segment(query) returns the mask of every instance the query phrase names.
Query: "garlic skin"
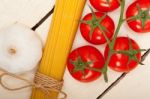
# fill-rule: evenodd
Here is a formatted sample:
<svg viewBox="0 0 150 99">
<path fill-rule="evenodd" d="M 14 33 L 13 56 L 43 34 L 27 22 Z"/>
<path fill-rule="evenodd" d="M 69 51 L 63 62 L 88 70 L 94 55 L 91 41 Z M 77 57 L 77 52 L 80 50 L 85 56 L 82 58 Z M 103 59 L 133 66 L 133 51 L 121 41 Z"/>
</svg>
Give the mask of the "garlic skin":
<svg viewBox="0 0 150 99">
<path fill-rule="evenodd" d="M 6 28 L 1 29 L 0 32 L 0 68 L 7 71 L 11 73 L 24 73 L 31 70 L 37 66 L 42 56 L 42 45 L 43 47 L 41 40 L 37 34 L 32 30 L 28 27 L 22 24 L 16 23 L 15 23 Z"/>
</svg>

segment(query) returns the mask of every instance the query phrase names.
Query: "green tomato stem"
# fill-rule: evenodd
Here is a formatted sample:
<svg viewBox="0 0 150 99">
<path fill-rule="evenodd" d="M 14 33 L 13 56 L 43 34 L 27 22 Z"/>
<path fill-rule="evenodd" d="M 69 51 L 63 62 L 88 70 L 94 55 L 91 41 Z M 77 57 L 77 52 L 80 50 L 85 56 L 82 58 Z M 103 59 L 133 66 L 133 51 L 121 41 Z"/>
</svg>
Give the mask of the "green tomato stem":
<svg viewBox="0 0 150 99">
<path fill-rule="evenodd" d="M 120 29 L 124 21 L 123 17 L 124 13 L 125 5 L 125 0 L 122 0 L 121 3 L 121 11 L 119 21 L 115 32 L 112 42 L 108 45 L 110 45 L 110 52 L 108 54 L 106 61 L 102 70 L 102 74 L 103 72 L 105 82 L 108 82 L 107 71 L 107 70 L 109 63 L 111 57 L 114 52 L 113 49 L 116 39 L 118 35 Z"/>
<path fill-rule="evenodd" d="M 106 34 L 104 32 L 102 28 L 99 24 L 97 24 L 98 28 L 102 30 L 102 34 L 104 35 L 104 39 L 105 38 L 107 43 L 110 44 L 110 41 Z"/>
<path fill-rule="evenodd" d="M 92 70 L 97 72 L 101 72 L 101 70 L 97 68 L 93 68 L 88 66 L 86 66 L 85 69 Z"/>
<path fill-rule="evenodd" d="M 111 57 L 114 52 L 113 48 L 117 37 L 120 29 L 124 21 L 123 17 L 124 13 L 125 4 L 125 0 L 122 0 L 120 6 L 121 4 L 121 11 L 119 21 L 115 32 L 114 35 L 112 42 L 110 42 L 110 41 L 107 37 L 105 33 L 103 33 L 104 36 L 110 48 L 110 51 L 109 52 L 106 60 L 103 68 L 101 69 L 93 68 L 86 66 L 84 67 L 87 69 L 99 72 L 103 73 L 104 78 L 105 82 L 108 82 L 108 78 L 107 73 L 109 62 Z M 98 24 L 97 25 L 98 27 L 103 30 L 101 26 Z"/>
<path fill-rule="evenodd" d="M 102 71 L 104 78 L 105 82 L 108 82 L 107 72 L 110 59 L 113 53 L 110 51 L 107 58 L 103 68 Z"/>
<path fill-rule="evenodd" d="M 108 82 L 108 76 L 106 71 L 104 74 L 103 72 L 105 82 Z"/>
<path fill-rule="evenodd" d="M 124 21 L 124 14 L 125 4 L 125 0 L 122 0 L 121 5 L 121 11 L 119 21 L 114 35 L 112 43 L 112 46 L 114 46 L 116 39 L 118 35 L 120 29 Z"/>
</svg>

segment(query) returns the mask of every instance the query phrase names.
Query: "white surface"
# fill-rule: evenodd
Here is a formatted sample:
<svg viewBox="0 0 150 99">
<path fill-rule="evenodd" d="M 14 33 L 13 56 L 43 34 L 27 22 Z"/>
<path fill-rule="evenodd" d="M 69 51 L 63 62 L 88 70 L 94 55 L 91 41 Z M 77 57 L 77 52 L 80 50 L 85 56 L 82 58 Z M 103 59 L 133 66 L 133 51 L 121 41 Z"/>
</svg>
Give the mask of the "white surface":
<svg viewBox="0 0 150 99">
<path fill-rule="evenodd" d="M 0 0 L 0 28 L 8 25 L 16 21 L 18 21 L 27 25 L 31 27 L 52 8 L 53 5 L 55 0 Z M 107 94 L 102 98 L 105 99 L 149 99 L 150 85 L 149 87 L 150 79 L 150 65 L 149 67 L 150 61 L 150 55 L 146 60 L 145 62 L 146 66 L 140 66 L 130 73 L 114 88 Z M 94 99 L 106 89 L 120 74 L 113 71 L 109 70 L 109 83 L 105 83 L 102 77 L 95 81 L 90 83 L 81 83 L 73 79 L 68 72 L 67 68 L 64 77 L 65 82 L 64 85 L 63 90 L 68 94 L 68 98 L 66 99 Z M 134 33 L 128 26 L 127 26 L 125 22 L 121 29 L 119 35 L 122 36 L 122 35 L 127 36 L 127 35 L 137 41 L 141 48 L 150 48 L 149 41 L 150 43 L 150 33 L 142 35 Z M 22 90 L 15 92 L 10 92 L 0 87 L 0 99 L 29 99 L 31 90 L 29 89 Z M 40 26 L 37 30 L 38 34 L 42 37 L 43 42 L 45 42 L 49 25 L 51 18 L 52 17 L 48 18 L 46 22 Z M 82 37 L 79 31 L 78 32 L 74 42 L 73 49 L 74 49 L 80 46 L 89 44 Z M 119 13 L 119 9 L 115 11 L 108 14 L 114 19 L 115 23 L 119 22 L 118 21 Z M 29 79 L 32 79 L 33 75 L 33 73 L 31 72 L 26 74 L 25 73 L 25 77 Z M 103 52 L 105 44 L 100 46 L 95 46 Z M 84 11 L 84 15 L 90 11 L 87 5 L 86 6 Z M 132 1 L 133 3 L 133 0 L 126 0 L 128 6 Z M 9 80 L 14 84 L 18 84 L 19 83 L 13 80 Z"/>
</svg>

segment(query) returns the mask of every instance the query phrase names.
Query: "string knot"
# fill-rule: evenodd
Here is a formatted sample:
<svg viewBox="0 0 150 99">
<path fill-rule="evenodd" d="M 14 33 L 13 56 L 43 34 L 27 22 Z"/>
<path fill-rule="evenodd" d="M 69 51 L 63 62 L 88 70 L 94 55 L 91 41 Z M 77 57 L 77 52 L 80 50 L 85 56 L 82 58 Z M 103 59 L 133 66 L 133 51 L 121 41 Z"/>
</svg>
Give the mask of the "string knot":
<svg viewBox="0 0 150 99">
<path fill-rule="evenodd" d="M 14 74 L 10 73 L 6 71 L 4 73 L 0 75 L 0 83 L 2 87 L 8 90 L 13 91 L 19 90 L 29 87 L 31 87 L 39 89 L 44 92 L 46 97 L 44 98 L 48 99 L 48 97 L 52 91 L 55 92 L 57 92 L 63 95 L 64 95 L 63 98 L 60 99 L 66 99 L 67 95 L 65 92 L 61 91 L 61 89 L 63 85 L 63 81 L 59 81 L 53 78 L 38 72 L 36 73 L 35 77 L 34 82 L 31 82 L 28 80 Z M 9 76 L 20 80 L 24 81 L 29 85 L 22 86 L 17 88 L 13 88 L 9 87 L 8 86 L 4 84 L 3 79 L 1 79 L 5 76 Z"/>
</svg>

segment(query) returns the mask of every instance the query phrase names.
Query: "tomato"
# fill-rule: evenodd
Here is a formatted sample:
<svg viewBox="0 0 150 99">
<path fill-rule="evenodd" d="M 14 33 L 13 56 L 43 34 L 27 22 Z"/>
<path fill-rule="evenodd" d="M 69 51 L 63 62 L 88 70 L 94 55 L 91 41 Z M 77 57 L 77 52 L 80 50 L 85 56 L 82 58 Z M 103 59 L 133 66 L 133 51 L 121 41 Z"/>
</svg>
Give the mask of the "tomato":
<svg viewBox="0 0 150 99">
<path fill-rule="evenodd" d="M 134 69 L 138 64 L 138 62 L 136 61 L 137 60 L 131 59 L 133 56 L 132 54 L 132 57 L 130 57 L 129 56 L 122 53 L 114 53 L 111 57 L 109 63 L 109 67 L 114 70 L 120 72 L 128 72 Z M 132 49 L 130 48 L 131 46 L 134 51 L 137 50 L 139 50 L 140 49 L 137 43 L 133 40 L 127 37 L 118 37 L 116 40 L 114 47 L 114 51 L 128 51 Z M 106 59 L 108 56 L 108 54 L 110 50 L 108 44 L 105 49 L 105 53 L 104 54 L 106 55 L 104 55 Z M 139 52 L 135 54 L 134 57 L 139 61 L 140 61 L 141 57 L 141 53 Z M 130 59 L 129 61 L 129 57 Z"/>
<path fill-rule="evenodd" d="M 128 8 L 126 12 L 126 18 L 129 19 L 131 19 L 127 21 L 129 27 L 134 31 L 138 33 L 141 33 L 150 32 L 150 9 L 149 11 L 150 4 L 150 0 L 138 0 L 134 2 L 128 7 Z"/>
<path fill-rule="evenodd" d="M 67 67 L 69 71 L 73 78 L 74 78 L 79 81 L 84 82 L 90 82 L 96 80 L 99 76 L 100 78 L 101 72 L 94 71 L 87 68 L 85 67 L 95 68 L 99 69 L 103 68 L 104 62 L 104 58 L 102 54 L 101 53 L 100 51 L 95 48 L 91 46 L 82 46 L 84 47 L 80 47 L 74 50 L 69 54 L 67 62 Z"/>
<path fill-rule="evenodd" d="M 98 18 L 94 20 L 93 18 L 93 14 L 91 13 L 87 14 L 83 19 L 83 21 L 90 21 L 92 24 L 92 26 L 88 24 L 84 23 L 81 23 L 80 26 L 80 30 L 83 37 L 89 42 L 93 44 L 99 45 L 97 44 L 102 44 L 106 43 L 106 40 L 102 32 L 104 32 L 109 39 L 111 39 L 114 33 L 115 27 L 113 20 L 107 15 L 104 15 L 106 14 L 100 12 L 96 12 L 95 15 L 95 16 Z M 95 25 L 97 24 L 103 26 L 105 28 L 107 29 L 105 30 L 101 30 L 103 29 L 97 28 L 99 27 Z M 98 19 L 104 17 L 102 21 L 100 22 L 98 22 Z M 92 36 L 90 33 L 92 29 L 92 27 L 96 27 L 93 29 Z"/>
<path fill-rule="evenodd" d="M 109 2 L 108 4 L 108 0 L 90 0 L 91 5 L 96 9 L 99 11 L 106 12 L 112 11 L 116 9 L 120 6 L 120 2 L 119 4 L 118 0 L 109 0 Z"/>
</svg>

